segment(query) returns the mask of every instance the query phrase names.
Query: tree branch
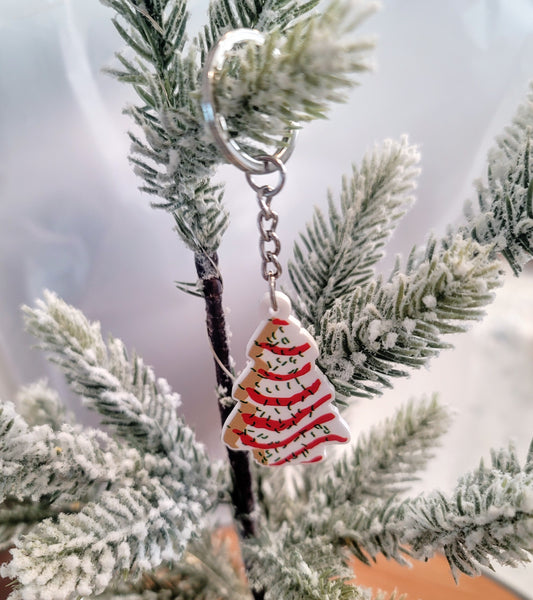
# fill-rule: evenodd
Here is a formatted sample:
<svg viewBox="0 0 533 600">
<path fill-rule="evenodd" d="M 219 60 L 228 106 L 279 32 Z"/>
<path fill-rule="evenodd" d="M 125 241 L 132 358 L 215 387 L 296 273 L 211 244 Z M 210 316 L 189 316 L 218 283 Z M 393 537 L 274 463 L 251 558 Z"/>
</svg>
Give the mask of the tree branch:
<svg viewBox="0 0 533 600">
<path fill-rule="evenodd" d="M 195 253 L 195 264 L 197 273 L 201 281 L 206 310 L 206 324 L 208 336 L 215 356 L 215 365 L 217 386 L 224 389 L 227 395 L 231 394 L 232 382 L 229 374 L 231 370 L 229 347 L 223 306 L 222 302 L 223 284 L 218 265 L 218 253 L 205 254 Z M 243 539 L 256 537 L 258 533 L 258 526 L 256 518 L 256 502 L 253 490 L 249 456 L 247 452 L 237 451 L 227 448 L 231 470 L 232 484 L 231 496 L 235 519 L 238 525 L 239 533 Z M 232 409 L 219 399 L 219 410 L 222 423 L 224 423 Z M 263 592 L 253 592 L 256 600 L 263 598 Z"/>
</svg>

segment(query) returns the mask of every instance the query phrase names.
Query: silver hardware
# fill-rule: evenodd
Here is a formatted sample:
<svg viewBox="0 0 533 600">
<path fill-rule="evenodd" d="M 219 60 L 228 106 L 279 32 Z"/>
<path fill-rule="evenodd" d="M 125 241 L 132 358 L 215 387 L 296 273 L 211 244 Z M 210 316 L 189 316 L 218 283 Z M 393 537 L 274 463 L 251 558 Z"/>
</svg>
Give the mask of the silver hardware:
<svg viewBox="0 0 533 600">
<path fill-rule="evenodd" d="M 268 282 L 272 309 L 277 313 L 278 307 L 276 295 L 276 282 L 283 272 L 278 258 L 281 248 L 281 244 L 276 232 L 278 221 L 278 215 L 271 207 L 272 198 L 280 192 L 285 183 L 286 176 L 285 163 L 291 155 L 295 146 L 296 130 L 289 130 L 283 140 L 282 146 L 272 155 L 264 155 L 254 158 L 244 151 L 230 134 L 224 117 L 217 112 L 214 90 L 217 74 L 222 70 L 227 56 L 236 45 L 251 41 L 261 47 L 265 42 L 265 36 L 258 31 L 250 29 L 238 29 L 226 33 L 211 50 L 206 59 L 202 76 L 201 89 L 201 106 L 206 126 L 222 154 L 229 162 L 245 172 L 248 183 L 256 193 L 259 206 L 258 225 L 260 236 L 259 245 L 262 262 L 262 276 Z M 252 180 L 252 175 L 262 175 L 277 172 L 280 179 L 275 187 L 268 185 L 258 185 Z"/>
<path fill-rule="evenodd" d="M 214 89 L 216 77 L 222 68 L 229 52 L 237 45 L 244 42 L 252 42 L 261 47 L 265 41 L 265 36 L 257 30 L 243 28 L 227 32 L 210 51 L 205 62 L 201 85 L 201 106 L 206 126 L 224 157 L 230 162 L 248 174 L 262 174 L 274 172 L 277 168 L 272 163 L 251 156 L 241 148 L 229 133 L 226 121 L 217 111 Z M 295 130 L 290 130 L 283 139 L 283 144 L 271 157 L 284 164 L 289 158 L 294 150 L 296 134 Z"/>
<path fill-rule="evenodd" d="M 258 159 L 266 164 L 270 164 L 278 171 L 280 176 L 278 184 L 274 187 L 267 185 L 259 186 L 253 182 L 250 173 L 246 174 L 247 181 L 256 193 L 259 206 L 258 225 L 260 236 L 259 245 L 262 262 L 262 276 L 269 284 L 271 303 L 273 310 L 277 312 L 276 287 L 276 280 L 282 275 L 282 267 L 278 259 L 281 248 L 281 242 L 276 232 L 279 216 L 271 207 L 273 197 L 279 193 L 284 186 L 286 173 L 284 165 L 279 159 L 272 156 L 263 156 Z"/>
</svg>

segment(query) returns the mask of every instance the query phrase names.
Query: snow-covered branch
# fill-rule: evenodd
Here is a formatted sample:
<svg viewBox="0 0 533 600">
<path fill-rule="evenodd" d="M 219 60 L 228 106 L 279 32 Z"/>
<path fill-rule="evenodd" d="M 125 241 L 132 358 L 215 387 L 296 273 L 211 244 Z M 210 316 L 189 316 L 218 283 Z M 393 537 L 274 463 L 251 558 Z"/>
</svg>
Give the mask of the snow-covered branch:
<svg viewBox="0 0 533 600">
<path fill-rule="evenodd" d="M 493 300 L 493 290 L 502 283 L 501 265 L 491 257 L 490 248 L 456 235 L 448 245 L 437 246 L 433 240 L 429 242 L 422 257 L 412 256 L 404 272 L 396 270 L 388 281 L 375 279 L 338 299 L 324 315 L 317 330 L 320 352 L 320 364 L 334 384 L 341 400 L 345 396 L 370 396 L 381 393 L 383 387 L 391 387 L 391 378 L 408 375 L 405 367 L 421 367 L 448 345 L 441 337 L 445 334 L 465 331 L 473 321 L 478 320 L 483 316 L 485 306 Z"/>
<path fill-rule="evenodd" d="M 383 248 L 393 232 L 399 220 L 413 203 L 413 192 L 417 184 L 419 156 L 417 148 L 408 143 L 407 138 L 398 141 L 388 140 L 365 155 L 360 167 L 353 165 L 351 176 L 343 178 L 339 209 L 330 194 L 329 209 L 327 217 L 317 208 L 299 243 L 295 243 L 293 260 L 289 261 L 289 274 L 296 293 L 295 304 L 299 317 L 308 328 L 318 327 L 325 311 L 331 308 L 334 302 L 370 280 L 374 275 L 374 266 L 384 256 Z"/>
<path fill-rule="evenodd" d="M 206 486 L 214 493 L 217 468 L 209 459 L 203 446 L 196 439 L 194 433 L 179 417 L 177 412 L 181 403 L 178 394 L 172 392 L 165 379 L 156 378 L 151 368 L 145 365 L 140 357 L 134 356 L 130 359 L 121 340 L 111 338 L 106 345 L 101 334 L 99 323 L 92 323 L 78 310 L 71 307 L 52 293 L 46 292 L 43 300 L 38 300 L 35 308 L 25 307 L 26 324 L 29 331 L 39 338 L 41 347 L 45 350 L 51 360 L 60 366 L 74 391 L 79 394 L 87 406 L 103 415 L 105 423 L 113 428 L 120 437 L 141 451 L 166 457 L 175 476 L 194 485 Z"/>
</svg>

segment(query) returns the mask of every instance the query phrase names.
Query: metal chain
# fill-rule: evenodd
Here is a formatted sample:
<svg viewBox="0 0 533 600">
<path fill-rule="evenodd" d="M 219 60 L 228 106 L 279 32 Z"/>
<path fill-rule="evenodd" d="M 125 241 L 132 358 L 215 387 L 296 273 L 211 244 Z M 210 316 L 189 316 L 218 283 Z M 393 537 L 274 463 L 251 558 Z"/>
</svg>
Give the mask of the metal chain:
<svg viewBox="0 0 533 600">
<path fill-rule="evenodd" d="M 282 268 L 278 258 L 281 248 L 281 244 L 276 229 L 278 222 L 278 214 L 271 207 L 272 196 L 270 187 L 266 186 L 257 193 L 257 199 L 259 204 L 260 210 L 258 217 L 258 224 L 260 235 L 259 243 L 260 253 L 262 260 L 262 276 L 270 284 L 271 300 L 273 309 L 277 311 L 277 304 L 275 296 L 275 290 L 276 280 L 282 275 Z"/>
<path fill-rule="evenodd" d="M 282 275 L 282 267 L 278 259 L 281 249 L 281 243 L 276 231 L 279 218 L 277 213 L 271 208 L 272 198 L 280 192 L 285 182 L 285 171 L 283 163 L 275 157 L 267 156 L 261 158 L 265 163 L 273 163 L 280 174 L 279 184 L 274 188 L 268 185 L 258 186 L 252 181 L 251 176 L 247 174 L 247 181 L 256 192 L 259 206 L 258 225 L 260 236 L 259 243 L 260 253 L 262 260 L 262 276 L 269 283 L 271 304 L 274 311 L 278 310 L 277 302 L 275 293 L 276 289 L 276 280 Z"/>
</svg>

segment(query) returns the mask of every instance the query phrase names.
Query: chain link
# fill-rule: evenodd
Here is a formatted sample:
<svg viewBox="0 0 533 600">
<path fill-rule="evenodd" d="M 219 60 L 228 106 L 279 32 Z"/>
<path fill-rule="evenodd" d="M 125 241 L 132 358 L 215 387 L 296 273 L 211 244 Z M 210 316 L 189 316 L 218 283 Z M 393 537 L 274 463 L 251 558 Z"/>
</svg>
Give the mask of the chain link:
<svg viewBox="0 0 533 600">
<path fill-rule="evenodd" d="M 271 207 L 272 196 L 270 193 L 272 188 L 265 186 L 258 191 L 257 196 L 260 209 L 258 217 L 258 226 L 260 234 L 259 247 L 262 260 L 262 275 L 265 280 L 278 279 L 282 273 L 282 268 L 278 258 L 281 248 L 280 240 L 276 232 L 276 228 L 278 223 L 278 214 Z"/>
<path fill-rule="evenodd" d="M 277 312 L 277 303 L 275 294 L 276 288 L 276 280 L 282 275 L 282 267 L 278 259 L 281 249 L 281 243 L 276 231 L 279 218 L 277 213 L 273 211 L 271 205 L 273 197 L 279 193 L 285 183 L 285 171 L 283 163 L 275 157 L 267 156 L 260 158 L 266 163 L 272 163 L 279 172 L 280 178 L 275 188 L 268 185 L 260 186 L 254 183 L 249 173 L 246 178 L 256 193 L 259 206 L 259 212 L 257 221 L 260 235 L 259 246 L 262 263 L 262 275 L 269 285 L 272 308 Z"/>
</svg>

